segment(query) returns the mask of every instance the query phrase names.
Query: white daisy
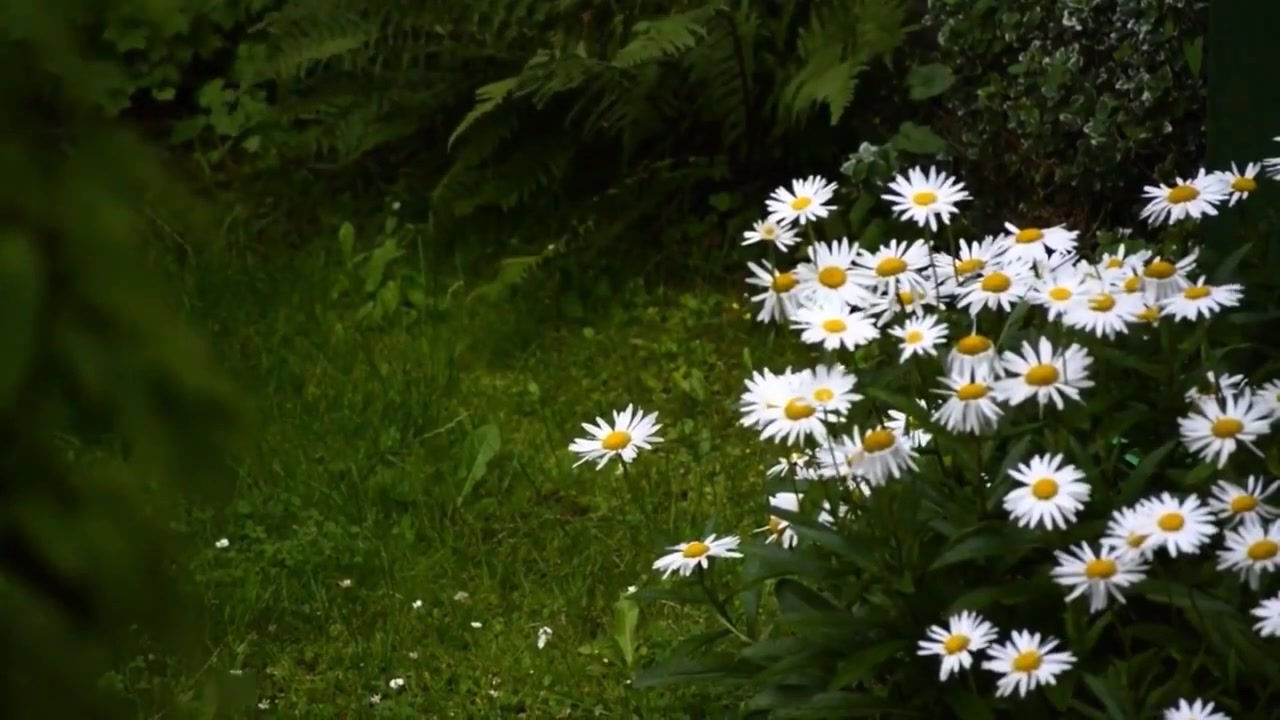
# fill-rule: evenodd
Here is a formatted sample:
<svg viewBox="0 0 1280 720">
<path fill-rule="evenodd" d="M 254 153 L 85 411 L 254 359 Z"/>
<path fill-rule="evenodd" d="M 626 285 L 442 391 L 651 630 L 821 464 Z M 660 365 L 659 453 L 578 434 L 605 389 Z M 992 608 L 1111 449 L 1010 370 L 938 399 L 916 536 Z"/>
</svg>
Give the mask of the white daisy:
<svg viewBox="0 0 1280 720">
<path fill-rule="evenodd" d="M 1245 169 L 1242 173 L 1237 167 L 1236 163 L 1232 162 L 1230 171 L 1223 171 L 1216 173 L 1220 181 L 1230 194 L 1227 205 L 1232 206 L 1246 197 L 1257 189 L 1256 175 L 1263 165 L 1257 162 L 1248 162 Z"/>
<path fill-rule="evenodd" d="M 1258 454 L 1253 442 L 1261 435 L 1269 432 L 1272 418 L 1266 407 L 1255 402 L 1251 392 L 1243 391 L 1201 400 L 1188 416 L 1178 419 L 1181 440 L 1189 450 L 1207 462 L 1215 462 L 1218 468 L 1224 467 L 1230 455 L 1236 451 L 1241 443 Z"/>
<path fill-rule="evenodd" d="M 866 312 L 873 317 L 877 325 L 882 326 L 898 315 L 916 316 L 924 313 L 928 307 L 937 308 L 940 304 L 940 297 L 932 286 L 924 289 L 910 290 L 899 290 L 894 294 L 874 296 L 866 308 Z M 930 283 L 933 281 L 926 278 L 926 282 Z M 932 273 L 931 269 L 926 272 Z"/>
<path fill-rule="evenodd" d="M 910 168 L 905 175 L 898 175 L 889 183 L 888 188 L 891 192 L 881 197 L 893 203 L 892 209 L 897 213 L 900 219 L 912 221 L 923 227 L 927 225 L 933 231 L 937 230 L 937 220 L 941 219 L 944 224 L 949 224 L 951 216 L 958 213 L 957 203 L 971 199 L 964 185 L 945 173 L 930 167 L 927 174 L 917 168 Z"/>
<path fill-rule="evenodd" d="M 799 281 L 794 271 L 780 271 L 765 260 L 759 265 L 753 262 L 748 262 L 748 267 L 752 273 L 752 277 L 747 278 L 747 283 L 763 289 L 760 293 L 750 296 L 752 303 L 761 303 L 761 308 L 756 317 L 757 322 L 786 322 L 801 303 L 802 294 L 797 288 Z"/>
<path fill-rule="evenodd" d="M 794 384 L 794 373 L 789 368 L 779 375 L 768 369 L 754 371 L 751 377 L 745 380 L 746 389 L 740 397 L 739 409 L 742 414 L 740 424 L 749 428 L 762 428 L 780 414 L 783 408 L 796 394 Z"/>
<path fill-rule="evenodd" d="M 857 380 L 855 375 L 847 371 L 845 367 L 837 363 L 830 365 L 820 365 L 811 370 L 807 370 L 802 373 L 803 383 L 807 385 L 808 396 L 820 413 L 824 413 L 830 418 L 838 418 L 848 411 L 852 403 L 862 399 L 862 395 L 853 391 Z"/>
<path fill-rule="evenodd" d="M 1268 176 L 1273 179 L 1280 179 L 1280 158 L 1268 158 L 1263 160 L 1264 169 Z M 1272 141 L 1280 141 L 1280 137 L 1275 137 Z"/>
<path fill-rule="evenodd" d="M 1078 232 L 1066 229 L 1064 224 L 1046 228 L 1032 227 L 1020 228 L 1007 221 L 1004 226 L 1007 232 L 1000 240 L 1007 257 L 1015 261 L 1022 261 L 1034 264 L 1048 264 L 1051 253 L 1075 250 L 1077 242 Z"/>
<path fill-rule="evenodd" d="M 1013 631 L 1011 640 L 1003 644 L 990 646 L 987 651 L 987 660 L 983 662 L 982 667 L 1002 675 L 997 682 L 997 697 L 1009 696 L 1016 689 L 1021 697 L 1040 686 L 1056 684 L 1057 676 L 1071 668 L 1077 658 L 1070 652 L 1053 652 L 1058 645 L 1057 639 L 1026 631 Z"/>
<path fill-rule="evenodd" d="M 973 661 L 973 653 L 987 648 L 996 638 L 997 633 L 993 625 L 976 613 L 969 611 L 963 611 L 948 618 L 946 626 L 937 625 L 929 627 L 926 631 L 927 639 L 919 641 L 917 654 L 921 656 L 940 656 L 942 660 L 939 675 L 940 681 L 945 681 L 953 674 L 957 673 L 962 669 L 969 669 Z"/>
<path fill-rule="evenodd" d="M 1128 324 L 1138 322 L 1138 315 L 1146 308 L 1140 295 L 1130 294 L 1116 294 L 1104 291 L 1092 292 L 1068 308 L 1061 318 L 1065 325 L 1091 333 L 1101 338 L 1113 339 L 1116 335 L 1128 332 Z"/>
<path fill-rule="evenodd" d="M 1092 359 L 1083 347 L 1073 344 L 1062 350 L 1055 350 L 1047 338 L 1041 337 L 1036 348 L 1024 340 L 1020 354 L 1009 350 L 1002 355 L 1001 366 L 1009 376 L 995 382 L 994 389 L 999 400 L 1010 405 L 1016 405 L 1034 396 L 1042 408 L 1050 401 L 1060 410 L 1064 407 L 1063 397 L 1080 402 L 1080 390 L 1094 386 L 1088 372 Z"/>
<path fill-rule="evenodd" d="M 1135 559 L 1147 560 L 1153 556 L 1158 544 L 1151 541 L 1145 529 L 1150 522 L 1151 514 L 1149 501 L 1145 500 L 1133 506 L 1119 509 L 1113 512 L 1108 522 L 1101 544 L 1107 550 Z"/>
<path fill-rule="evenodd" d="M 824 418 L 812 396 L 811 383 L 799 373 L 788 378 L 788 386 L 792 396 L 776 412 L 768 416 L 759 432 L 762 440 L 774 440 L 791 445 L 801 444 L 811 437 L 820 441 L 827 436 L 827 429 L 824 423 Z"/>
<path fill-rule="evenodd" d="M 764 242 L 772 244 L 780 251 L 786 251 L 800 239 L 792 227 L 789 221 L 775 218 L 768 218 L 754 222 L 751 230 L 744 232 L 743 246 Z"/>
<path fill-rule="evenodd" d="M 1141 533 L 1148 536 L 1148 542 L 1166 550 L 1171 557 L 1177 557 L 1180 553 L 1192 555 L 1197 553 L 1202 545 L 1208 542 L 1218 530 L 1212 521 L 1212 514 L 1195 495 L 1190 495 L 1180 500 L 1166 492 L 1147 500 L 1145 521 L 1140 529 Z"/>
<path fill-rule="evenodd" d="M 1226 199 L 1228 190 L 1217 176 L 1207 174 L 1202 168 L 1196 177 L 1189 179 L 1178 178 L 1173 187 L 1164 185 L 1144 187 L 1144 196 L 1149 202 L 1140 214 L 1140 218 L 1145 219 L 1152 225 L 1170 224 L 1186 218 L 1196 219 L 1217 214 L 1216 205 Z"/>
<path fill-rule="evenodd" d="M 792 320 L 793 326 L 801 331 L 801 340 L 806 343 L 820 345 L 826 350 L 835 350 L 841 348 L 852 350 L 871 342 L 880 336 L 880 330 L 865 313 L 849 309 L 845 304 L 827 303 L 802 306 L 795 311 Z"/>
<path fill-rule="evenodd" d="M 1065 267 L 1048 274 L 1033 284 L 1027 296 L 1030 301 L 1045 308 L 1050 319 L 1059 319 L 1074 304 L 1081 302 L 1089 289 L 1084 274 L 1074 267 Z"/>
<path fill-rule="evenodd" d="M 1280 419 L 1280 380 L 1271 380 L 1258 387 L 1255 397 L 1255 402 L 1267 409 L 1273 418 Z"/>
<path fill-rule="evenodd" d="M 778 459 L 777 463 L 766 471 L 766 476 L 770 478 L 781 477 L 797 477 L 814 462 L 810 450 L 792 452 L 788 457 Z"/>
<path fill-rule="evenodd" d="M 1090 613 L 1099 612 L 1106 608 L 1110 597 L 1121 603 L 1126 602 L 1120 590 L 1145 579 L 1147 566 L 1141 559 L 1132 555 L 1118 553 L 1104 546 L 1098 554 L 1086 543 L 1080 543 L 1068 552 L 1054 551 L 1058 565 L 1050 572 L 1055 582 L 1072 588 L 1066 599 L 1067 603 L 1087 593 Z"/>
<path fill-rule="evenodd" d="M 883 426 L 861 433 L 856 426 L 851 436 L 852 446 L 849 453 L 854 459 L 852 470 L 854 474 L 864 477 L 874 485 L 882 485 L 889 479 L 899 478 L 907 469 L 916 470 L 916 453 L 912 446 L 892 429 Z"/>
<path fill-rule="evenodd" d="M 1225 531 L 1225 547 L 1218 552 L 1219 561 L 1217 567 L 1221 570 L 1235 570 L 1239 572 L 1242 579 L 1247 580 L 1251 588 L 1256 591 L 1260 588 L 1262 574 L 1276 569 L 1280 564 L 1280 521 L 1264 523 L 1255 516 L 1248 518 L 1234 528 Z"/>
<path fill-rule="evenodd" d="M 856 280 L 876 296 L 896 296 L 902 289 L 911 292 L 924 292 L 929 288 L 921 272 L 930 266 L 930 255 L 928 247 L 923 240 L 916 240 L 909 243 L 894 239 L 873 252 L 859 249 L 854 260 L 856 267 L 854 271 Z"/>
<path fill-rule="evenodd" d="M 582 427 L 590 437 L 575 439 L 568 448 L 581 457 L 574 467 L 591 460 L 596 461 L 596 469 L 601 468 L 614 457 L 625 463 L 631 463 L 641 449 L 651 449 L 653 444 L 663 441 L 654 434 L 663 426 L 656 422 L 657 412 L 644 415 L 642 410 L 629 404 L 625 409 L 613 412 L 613 422 L 608 422 L 602 417 L 597 417 L 595 425 L 583 423 Z"/>
<path fill-rule="evenodd" d="M 1192 321 L 1202 318 L 1206 319 L 1220 312 L 1225 308 L 1238 306 L 1243 293 L 1243 286 L 1238 284 L 1213 285 L 1207 284 L 1203 276 L 1197 281 L 1186 288 L 1180 294 L 1163 299 L 1160 304 L 1163 314 L 1171 316 L 1176 319 Z"/>
<path fill-rule="evenodd" d="M 970 241 L 963 239 L 957 241 L 957 255 L 953 257 L 943 252 L 934 253 L 935 273 L 940 280 L 951 285 L 952 289 L 957 285 L 985 269 L 990 265 L 996 265 L 1003 261 L 1004 247 L 991 235 L 980 240 Z"/>
<path fill-rule="evenodd" d="M 932 439 L 932 434 L 913 418 L 902 411 L 891 409 L 886 412 L 888 418 L 884 423 L 885 427 L 893 431 L 899 437 L 903 437 L 910 446 L 917 449 L 927 446 Z M 917 399 L 917 403 L 927 412 L 928 408 L 924 401 Z"/>
<path fill-rule="evenodd" d="M 1175 263 L 1160 256 L 1153 256 L 1142 269 L 1142 289 L 1149 303 L 1153 304 L 1170 297 L 1178 295 L 1190 285 L 1189 274 L 1195 269 L 1198 258 L 1198 251 L 1193 251 Z"/>
<path fill-rule="evenodd" d="M 989 266 L 975 278 L 958 289 L 956 307 L 967 308 L 972 315 L 976 315 L 984 308 L 997 309 L 1007 312 L 1025 297 L 1035 280 L 1031 267 L 1021 263 L 1002 263 L 998 266 Z"/>
<path fill-rule="evenodd" d="M 1243 487 L 1224 480 L 1217 481 L 1211 491 L 1213 497 L 1207 502 L 1219 519 L 1227 521 L 1228 526 L 1233 525 L 1244 519 L 1268 519 L 1280 516 L 1280 512 L 1273 506 L 1265 502 L 1268 497 L 1275 493 L 1280 484 L 1273 482 L 1264 482 L 1262 478 L 1255 476 L 1250 476 L 1245 479 Z"/>
<path fill-rule="evenodd" d="M 661 557 L 653 563 L 652 569 L 662 571 L 664 579 L 675 572 L 682 576 L 690 576 L 696 568 L 706 569 L 709 565 L 709 558 L 739 558 L 743 556 L 736 551 L 740 543 L 740 538 L 736 536 L 728 536 L 720 538 L 714 533 L 702 540 L 695 540 L 668 547 L 670 553 Z"/>
<path fill-rule="evenodd" d="M 1280 594 L 1275 597 L 1265 600 L 1256 608 L 1252 610 L 1251 614 L 1260 619 L 1253 627 L 1258 634 L 1263 637 L 1280 637 Z"/>
<path fill-rule="evenodd" d="M 833 198 L 837 186 L 818 176 L 811 176 L 807 178 L 793 180 L 789 191 L 785 186 L 775 189 L 766 203 L 770 219 L 780 222 L 795 223 L 801 225 L 827 217 L 834 206 L 826 204 Z"/>
<path fill-rule="evenodd" d="M 974 332 L 958 339 L 948 354 L 946 365 L 947 373 L 954 377 L 968 377 L 977 380 L 985 380 L 993 378 L 999 368 L 993 341 L 989 338 Z"/>
<path fill-rule="evenodd" d="M 1231 720 L 1229 716 L 1216 710 L 1215 704 L 1211 702 L 1206 702 L 1198 699 L 1191 702 L 1181 698 L 1177 705 L 1163 711 L 1163 720 Z"/>
<path fill-rule="evenodd" d="M 1150 250 L 1142 249 L 1129 252 L 1124 244 L 1120 244 L 1113 252 L 1107 252 L 1102 254 L 1099 264 L 1100 271 L 1105 274 L 1117 274 L 1124 276 L 1140 274 L 1150 258 L 1151 254 Z"/>
<path fill-rule="evenodd" d="M 1018 484 L 1004 497 L 1003 506 L 1017 525 L 1033 529 L 1042 525 L 1046 530 L 1063 529 L 1076 522 L 1077 515 L 1091 496 L 1091 486 L 1083 481 L 1085 475 L 1077 468 L 1065 462 L 1062 454 L 1039 454 L 1010 470 L 1008 474 Z"/>
<path fill-rule="evenodd" d="M 936 346 L 946 341 L 947 327 L 939 322 L 937 317 L 932 315 L 924 315 L 913 318 L 909 318 L 899 325 L 889 330 L 888 334 L 899 338 L 900 361 L 905 362 L 908 358 L 918 355 L 937 356 Z"/>
<path fill-rule="evenodd" d="M 1197 403 L 1207 400 L 1213 400 L 1226 395 L 1236 393 L 1248 389 L 1245 377 L 1238 374 L 1227 374 L 1219 376 L 1213 371 L 1207 371 L 1200 382 L 1186 392 L 1185 397 L 1188 402 Z"/>
<path fill-rule="evenodd" d="M 808 247 L 809 262 L 801 263 L 795 271 L 800 283 L 799 289 L 806 301 L 816 304 L 843 303 L 858 308 L 866 307 L 872 300 L 870 293 L 853 281 L 850 276 L 859 247 L 856 243 L 851 244 L 846 238 L 838 241 L 816 242 Z"/>
<path fill-rule="evenodd" d="M 994 430 L 1003 414 L 992 391 L 992 386 L 982 380 L 975 380 L 965 376 L 947 376 L 940 379 L 945 388 L 931 391 L 947 398 L 933 416 L 934 421 L 955 433 L 982 434 Z"/>
<path fill-rule="evenodd" d="M 754 532 L 769 532 L 766 543 L 777 543 L 782 547 L 788 549 L 795 547 L 799 540 L 789 521 L 783 519 L 771 514 L 768 522 L 765 527 L 759 528 Z M 768 503 L 770 510 L 779 509 L 791 512 L 798 512 L 802 496 L 793 492 L 782 492 L 769 496 Z"/>
</svg>

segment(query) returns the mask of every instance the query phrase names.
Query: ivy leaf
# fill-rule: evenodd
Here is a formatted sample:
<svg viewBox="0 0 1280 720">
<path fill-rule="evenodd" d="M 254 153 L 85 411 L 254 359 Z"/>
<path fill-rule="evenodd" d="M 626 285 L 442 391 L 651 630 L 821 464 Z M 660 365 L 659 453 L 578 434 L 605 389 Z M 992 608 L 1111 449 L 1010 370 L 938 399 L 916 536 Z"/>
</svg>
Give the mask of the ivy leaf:
<svg viewBox="0 0 1280 720">
<path fill-rule="evenodd" d="M 936 96 L 944 92 L 954 84 L 955 76 L 948 66 L 936 63 L 913 66 L 907 75 L 908 94 L 911 100 L 922 100 Z"/>
</svg>

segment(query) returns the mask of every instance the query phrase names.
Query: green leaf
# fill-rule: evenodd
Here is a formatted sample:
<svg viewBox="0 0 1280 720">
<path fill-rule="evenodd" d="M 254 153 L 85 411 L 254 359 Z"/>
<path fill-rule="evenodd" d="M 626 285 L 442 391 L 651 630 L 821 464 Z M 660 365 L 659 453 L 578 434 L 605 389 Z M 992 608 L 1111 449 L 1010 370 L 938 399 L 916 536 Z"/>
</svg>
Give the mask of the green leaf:
<svg viewBox="0 0 1280 720">
<path fill-rule="evenodd" d="M 517 86 L 521 76 L 518 75 L 483 85 L 475 91 L 476 104 L 459 123 L 455 128 L 448 139 L 446 149 L 451 150 L 455 141 L 475 122 L 501 105 Z"/>
<path fill-rule="evenodd" d="M 949 547 L 936 558 L 929 568 L 930 573 L 955 564 L 988 557 L 1007 556 L 1017 551 L 1024 552 L 1038 545 L 1029 534 L 1016 528 L 1000 526 L 988 526 L 994 528 L 985 532 L 971 532 L 957 542 L 953 542 Z"/>
<path fill-rule="evenodd" d="M 1116 694 L 1117 690 L 1114 683 L 1092 674 L 1084 674 L 1084 682 L 1098 699 L 1106 710 L 1107 716 L 1114 720 L 1126 720 L 1133 717 L 1133 713 L 1127 713 L 1124 709 L 1126 703 L 1122 703 Z"/>
<path fill-rule="evenodd" d="M 1119 497 L 1121 505 L 1127 505 L 1137 500 L 1145 494 L 1147 481 L 1158 469 L 1161 462 L 1179 443 L 1175 440 L 1171 440 L 1145 456 L 1128 476 L 1121 482 Z"/>
<path fill-rule="evenodd" d="M 840 661 L 828 688 L 834 690 L 853 686 L 868 676 L 875 676 L 880 665 L 898 655 L 911 649 L 914 643 L 903 640 L 892 640 L 862 649 Z"/>
<path fill-rule="evenodd" d="M 942 64 L 932 63 L 912 67 L 907 75 L 908 94 L 911 100 L 922 100 L 936 96 L 944 92 L 954 84 L 955 76 L 949 67 Z"/>
<path fill-rule="evenodd" d="M 891 145 L 897 149 L 904 152 L 922 155 L 934 156 L 942 154 L 946 149 L 946 142 L 928 127 L 920 125 L 907 121 L 900 125 L 898 131 L 890 141 Z"/>
<path fill-rule="evenodd" d="M 467 444 L 472 453 L 472 459 L 469 471 L 467 471 L 464 484 L 455 502 L 457 507 L 461 507 L 464 500 L 478 482 L 486 475 L 489 462 L 496 456 L 501 446 L 501 437 L 498 427 L 493 424 L 486 424 L 473 430 L 467 439 Z"/>
<path fill-rule="evenodd" d="M 1016 580 L 1002 585 L 978 588 L 964 593 L 950 604 L 944 615 L 949 616 L 963 610 L 981 611 L 994 604 L 1009 606 L 1016 606 L 1035 597 L 1059 592 L 1050 579 L 1038 578 L 1033 580 Z"/>
<path fill-rule="evenodd" d="M 39 324 L 40 308 L 45 292 L 41 259 L 27 238 L 8 233 L 6 237 L 0 238 L 0 338 L 5 347 L 0 352 L 0 409 L 10 408 L 35 357 L 37 332 Z"/>
<path fill-rule="evenodd" d="M 640 609 L 638 603 L 628 597 L 624 597 L 615 602 L 612 632 L 612 636 L 619 649 L 624 662 L 627 667 L 631 667 L 634 663 L 637 643 L 637 631 Z"/>
<path fill-rule="evenodd" d="M 991 707 L 991 702 L 986 696 L 981 696 L 970 690 L 952 686 L 944 694 L 944 699 L 952 714 L 958 720 L 995 720 L 995 715 Z"/>
<path fill-rule="evenodd" d="M 812 589 L 796 581 L 784 578 L 777 581 L 774 591 L 780 610 L 784 615 L 791 614 L 797 615 L 830 613 L 840 610 L 829 599 Z"/>
<path fill-rule="evenodd" d="M 827 692 L 814 695 L 802 704 L 787 708 L 780 708 L 773 715 L 777 718 L 809 718 L 822 719 L 858 717 L 918 716 L 915 712 L 903 708 L 901 701 L 894 701 L 866 695 L 841 692 Z"/>
<path fill-rule="evenodd" d="M 1253 248 L 1253 242 L 1245 242 L 1218 264 L 1212 276 L 1212 282 L 1222 284 L 1229 282 L 1232 275 L 1242 260 L 1249 255 Z"/>
<path fill-rule="evenodd" d="M 384 280 L 387 266 L 390 262 L 403 254 L 394 238 L 388 238 L 370 255 L 364 270 L 365 292 L 372 293 L 377 290 Z"/>
<path fill-rule="evenodd" d="M 1192 613 L 1201 614 L 1209 613 L 1236 617 L 1238 610 L 1229 603 L 1183 584 L 1155 578 L 1149 578 L 1138 586 L 1140 593 L 1149 600 L 1159 603 L 1171 605 Z"/>
<path fill-rule="evenodd" d="M 752 544 L 742 548 L 748 562 L 744 564 L 742 572 L 743 583 L 749 586 L 758 584 L 766 580 L 790 575 L 811 578 L 819 580 L 832 579 L 841 575 L 842 571 L 829 560 L 815 557 L 811 554 L 783 548 L 776 544 Z"/>
<path fill-rule="evenodd" d="M 1184 41 L 1182 45 L 1183 54 L 1189 68 L 1192 76 L 1199 76 L 1202 68 L 1204 37 L 1198 36 L 1193 39 L 1188 41 Z"/>
</svg>

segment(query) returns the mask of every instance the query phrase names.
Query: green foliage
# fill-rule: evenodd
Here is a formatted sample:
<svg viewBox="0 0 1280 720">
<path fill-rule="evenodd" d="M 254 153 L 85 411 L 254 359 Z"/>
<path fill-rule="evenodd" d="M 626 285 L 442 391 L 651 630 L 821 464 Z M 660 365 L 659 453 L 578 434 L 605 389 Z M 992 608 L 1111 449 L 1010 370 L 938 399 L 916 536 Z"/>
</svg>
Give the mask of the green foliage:
<svg viewBox="0 0 1280 720">
<path fill-rule="evenodd" d="M 1200 52 L 1207 26 L 1207 3 L 1203 0 L 1075 0 L 995 2 L 931 1 L 924 25 L 938 34 L 934 56 L 957 75 L 955 88 L 941 97 L 940 116 L 949 120 L 943 132 L 965 159 L 965 175 L 971 185 L 990 197 L 1000 193 L 1007 200 L 990 210 L 1006 219 L 1027 215 L 1034 218 L 1052 207 L 1077 228 L 1130 218 L 1130 198 L 1154 176 L 1193 172 L 1188 159 L 1203 157 L 1206 87 Z"/>
<path fill-rule="evenodd" d="M 0 80 L 0 160 L 6 170 L 0 182 L 0 290 L 4 303 L 0 310 L 0 599 L 5 673 L 0 681 L 7 718 L 126 717 L 129 710 L 95 684 L 104 671 L 147 643 L 182 661 L 190 606 L 181 581 L 184 556 L 169 534 L 175 491 L 204 494 L 225 488 L 227 456 L 239 417 L 235 399 L 202 342 L 185 327 L 138 238 L 146 237 L 145 209 L 179 200 L 157 157 L 134 138 L 100 121 L 101 75 L 120 72 L 85 60 L 71 21 L 99 4 L 80 3 L 5 5 L 0 53 L 7 69 Z M 230 711 L 239 703 L 236 687 L 210 685 L 203 712 Z"/>
</svg>

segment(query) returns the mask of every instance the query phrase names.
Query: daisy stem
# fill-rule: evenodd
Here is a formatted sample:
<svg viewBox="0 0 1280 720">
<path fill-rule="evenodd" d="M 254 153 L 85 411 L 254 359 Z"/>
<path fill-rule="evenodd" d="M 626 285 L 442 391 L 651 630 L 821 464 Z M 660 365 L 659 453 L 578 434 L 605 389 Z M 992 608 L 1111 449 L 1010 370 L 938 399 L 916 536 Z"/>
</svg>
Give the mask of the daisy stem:
<svg viewBox="0 0 1280 720">
<path fill-rule="evenodd" d="M 750 638 L 737 628 L 728 615 L 727 609 L 710 586 L 708 579 L 708 571 L 699 566 L 695 571 L 698 577 L 699 584 L 721 623 L 731 632 L 745 642 L 751 642 Z"/>
</svg>

